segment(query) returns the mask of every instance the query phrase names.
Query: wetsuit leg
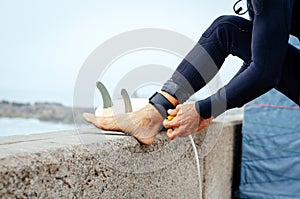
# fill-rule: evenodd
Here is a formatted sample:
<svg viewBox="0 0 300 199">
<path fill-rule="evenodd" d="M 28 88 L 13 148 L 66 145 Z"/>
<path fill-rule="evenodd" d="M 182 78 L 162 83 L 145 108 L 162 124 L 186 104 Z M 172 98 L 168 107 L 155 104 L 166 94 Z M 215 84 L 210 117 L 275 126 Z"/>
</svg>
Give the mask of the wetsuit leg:
<svg viewBox="0 0 300 199">
<path fill-rule="evenodd" d="M 221 16 L 215 20 L 212 24 L 204 33 L 196 45 L 182 61 L 172 76 L 163 86 L 162 90 L 167 92 L 179 100 L 180 104 L 184 102 L 192 95 L 207 84 L 216 74 L 229 54 L 240 57 L 245 62 L 240 72 L 244 70 L 251 63 L 251 52 L 252 22 L 243 18 L 235 16 Z"/>
</svg>

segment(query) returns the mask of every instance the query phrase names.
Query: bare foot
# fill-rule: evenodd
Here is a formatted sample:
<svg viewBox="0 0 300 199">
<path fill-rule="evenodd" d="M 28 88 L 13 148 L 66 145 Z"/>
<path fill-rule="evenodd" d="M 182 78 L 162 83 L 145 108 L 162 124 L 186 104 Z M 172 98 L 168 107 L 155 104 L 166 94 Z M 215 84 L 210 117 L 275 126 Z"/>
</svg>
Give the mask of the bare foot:
<svg viewBox="0 0 300 199">
<path fill-rule="evenodd" d="M 160 114 L 153 105 L 149 104 L 143 108 L 135 112 L 124 114 L 109 116 L 102 116 L 98 117 L 93 114 L 85 113 L 83 115 L 84 119 L 95 126 L 104 130 L 108 130 L 121 131 L 129 133 L 133 136 L 139 141 L 144 144 L 149 145 L 153 143 L 158 132 L 162 124 L 164 118 Z"/>
</svg>

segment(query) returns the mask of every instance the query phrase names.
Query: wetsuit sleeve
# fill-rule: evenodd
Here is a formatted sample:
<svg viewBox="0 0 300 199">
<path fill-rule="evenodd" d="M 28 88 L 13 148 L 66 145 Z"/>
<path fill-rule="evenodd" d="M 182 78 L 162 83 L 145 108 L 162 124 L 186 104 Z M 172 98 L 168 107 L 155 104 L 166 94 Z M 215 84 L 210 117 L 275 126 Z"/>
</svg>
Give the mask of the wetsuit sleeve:
<svg viewBox="0 0 300 199">
<path fill-rule="evenodd" d="M 247 69 L 244 70 L 234 77 L 226 86 L 222 88 L 215 94 L 205 99 L 196 102 L 196 108 L 199 114 L 204 118 L 208 118 L 212 116 L 216 117 L 225 111 L 232 108 L 239 107 L 261 95 L 277 85 L 280 79 L 283 65 L 287 50 L 290 29 L 292 18 L 292 0 L 252 0 L 255 15 L 253 21 L 252 46 L 252 61 Z"/>
</svg>

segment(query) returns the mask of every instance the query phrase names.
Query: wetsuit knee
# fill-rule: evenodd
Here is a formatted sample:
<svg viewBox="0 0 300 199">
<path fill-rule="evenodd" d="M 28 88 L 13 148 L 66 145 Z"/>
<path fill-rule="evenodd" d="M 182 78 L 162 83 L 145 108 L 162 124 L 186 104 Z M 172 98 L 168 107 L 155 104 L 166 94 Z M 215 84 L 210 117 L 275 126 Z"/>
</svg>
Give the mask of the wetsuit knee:
<svg viewBox="0 0 300 199">
<path fill-rule="evenodd" d="M 252 31 L 252 24 L 250 21 L 240 17 L 236 16 L 227 15 L 223 15 L 223 16 L 218 17 L 211 25 L 203 34 L 199 41 L 199 44 L 203 46 L 205 48 L 208 44 L 215 43 L 217 44 L 219 48 L 223 50 L 223 53 L 227 54 L 231 54 L 235 55 L 234 50 L 234 46 L 237 39 L 241 34 L 242 33 L 248 33 Z"/>
<path fill-rule="evenodd" d="M 230 29 L 233 24 L 235 24 L 236 16 L 227 15 L 223 15 L 223 16 L 218 17 L 211 25 L 203 34 L 202 36 L 206 38 L 210 37 L 214 32 L 220 32 L 221 30 L 225 30 Z"/>
</svg>

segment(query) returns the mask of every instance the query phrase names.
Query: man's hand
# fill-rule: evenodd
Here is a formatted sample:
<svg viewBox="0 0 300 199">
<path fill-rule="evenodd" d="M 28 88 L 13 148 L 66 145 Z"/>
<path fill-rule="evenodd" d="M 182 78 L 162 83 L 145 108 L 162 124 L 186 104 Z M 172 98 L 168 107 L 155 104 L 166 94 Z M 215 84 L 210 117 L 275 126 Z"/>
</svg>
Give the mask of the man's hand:
<svg viewBox="0 0 300 199">
<path fill-rule="evenodd" d="M 205 128 L 209 125 L 213 118 L 213 117 L 206 119 L 201 118 L 197 111 L 196 110 L 194 102 L 193 104 L 185 104 L 183 105 L 181 104 L 175 107 L 177 108 L 172 110 L 168 110 L 169 115 L 174 117 L 171 121 L 167 120 L 168 119 L 164 120 L 163 124 L 166 129 L 168 129 L 167 132 L 167 136 L 172 140 L 176 138 L 177 137 L 185 137 L 192 134 L 200 131 Z"/>
</svg>

